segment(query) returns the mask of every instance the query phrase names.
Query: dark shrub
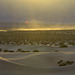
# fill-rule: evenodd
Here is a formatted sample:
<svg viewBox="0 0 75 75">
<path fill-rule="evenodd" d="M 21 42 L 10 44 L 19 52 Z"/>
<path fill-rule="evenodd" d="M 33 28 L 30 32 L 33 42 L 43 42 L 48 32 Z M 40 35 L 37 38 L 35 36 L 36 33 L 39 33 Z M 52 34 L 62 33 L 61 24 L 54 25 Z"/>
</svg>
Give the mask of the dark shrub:
<svg viewBox="0 0 75 75">
<path fill-rule="evenodd" d="M 25 51 L 21 50 L 23 51 L 20 52 L 27 52 Z"/>
<path fill-rule="evenodd" d="M 27 51 L 25 52 L 29 52 L 31 51 Z"/>
<path fill-rule="evenodd" d="M 63 62 L 63 60 L 58 61 L 60 62 L 56 62 L 59 64 Z"/>
<path fill-rule="evenodd" d="M 33 52 L 40 52 L 37 50 L 33 50 Z"/>
<path fill-rule="evenodd" d="M 60 63 L 62 64 L 59 64 L 59 66 L 66 66 L 68 64 L 64 63 Z"/>
<path fill-rule="evenodd" d="M 72 65 L 74 62 L 75 61 L 69 61 L 63 62 L 63 60 L 59 60 L 61 61 L 57 62 L 59 65 L 60 66 Z"/>
<path fill-rule="evenodd" d="M 69 42 L 70 45 L 75 45 L 75 43 L 73 42 Z"/>
<path fill-rule="evenodd" d="M 4 50 L 4 52 L 11 52 L 8 50 Z"/>
<path fill-rule="evenodd" d="M 2 51 L 1 47 L 0 49 L 0 53 Z"/>
<path fill-rule="evenodd" d="M 60 48 L 67 48 L 68 46 L 64 44 L 65 45 L 61 45 Z"/>
<path fill-rule="evenodd" d="M 66 64 L 71 65 L 75 62 L 73 61 L 67 61 Z"/>
<path fill-rule="evenodd" d="M 60 52 L 56 50 L 55 50 L 55 52 Z"/>
<path fill-rule="evenodd" d="M 61 42 L 60 41 L 59 45 L 63 45 L 65 43 Z"/>
<path fill-rule="evenodd" d="M 20 52 L 31 52 L 29 51 L 23 51 L 23 50 Z"/>
<path fill-rule="evenodd" d="M 23 49 L 18 49 L 17 52 L 21 52 L 22 50 Z"/>
<path fill-rule="evenodd" d="M 13 52 L 15 51 L 11 51 L 9 52 Z"/>
</svg>

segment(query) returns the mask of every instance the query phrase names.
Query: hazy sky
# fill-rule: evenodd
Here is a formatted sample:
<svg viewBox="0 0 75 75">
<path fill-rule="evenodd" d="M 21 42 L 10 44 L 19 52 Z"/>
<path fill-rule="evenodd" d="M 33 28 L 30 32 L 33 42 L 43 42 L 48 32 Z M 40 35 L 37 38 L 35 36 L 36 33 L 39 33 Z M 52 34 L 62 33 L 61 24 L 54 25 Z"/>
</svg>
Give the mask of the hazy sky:
<svg viewBox="0 0 75 75">
<path fill-rule="evenodd" d="M 22 22 L 29 21 L 29 23 L 33 22 L 38 23 L 43 23 L 47 24 L 45 23 L 52 24 L 58 24 L 56 25 L 60 24 L 58 25 L 63 24 L 69 24 L 71 26 L 72 24 L 75 24 L 75 0 L 0 0 L 0 22 Z M 48 25 L 44 26 L 44 27 L 48 27 L 46 26 Z M 75 26 L 75 25 L 72 25 L 74 26 Z"/>
</svg>

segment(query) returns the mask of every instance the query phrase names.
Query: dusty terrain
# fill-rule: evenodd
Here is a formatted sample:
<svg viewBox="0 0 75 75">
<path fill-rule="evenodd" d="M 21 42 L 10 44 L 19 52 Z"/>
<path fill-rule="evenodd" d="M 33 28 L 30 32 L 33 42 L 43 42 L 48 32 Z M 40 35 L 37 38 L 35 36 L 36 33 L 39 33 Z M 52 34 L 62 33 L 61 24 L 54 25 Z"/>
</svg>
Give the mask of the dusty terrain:
<svg viewBox="0 0 75 75">
<path fill-rule="evenodd" d="M 26 47 L 21 46 L 24 50 L 24 47 L 27 51 L 27 47 L 29 51 L 31 48 L 31 52 L 33 50 L 39 48 L 37 49 L 41 52 L 36 52 L 24 53 L 16 52 L 12 53 L 6 52 L 8 53 L 1 52 L 0 55 L 0 75 L 75 75 L 75 51 L 74 52 L 75 48 L 75 47 L 62 48 L 58 48 L 57 46 L 57 48 L 53 48 L 46 46 L 41 46 L 38 48 L 38 46 L 32 46 L 28 47 L 30 46 L 24 46 Z M 64 66 L 60 66 L 56 63 L 60 60 L 67 61 L 74 61 L 74 63 L 71 65 Z M 17 47 L 15 46 L 11 47 L 6 47 L 9 49 L 10 48 L 11 51 L 12 49 L 12 48 L 16 50 L 16 48 L 20 47 L 19 48 L 21 47 L 19 46 Z M 58 50 L 58 52 L 55 52 L 55 50 Z"/>
</svg>

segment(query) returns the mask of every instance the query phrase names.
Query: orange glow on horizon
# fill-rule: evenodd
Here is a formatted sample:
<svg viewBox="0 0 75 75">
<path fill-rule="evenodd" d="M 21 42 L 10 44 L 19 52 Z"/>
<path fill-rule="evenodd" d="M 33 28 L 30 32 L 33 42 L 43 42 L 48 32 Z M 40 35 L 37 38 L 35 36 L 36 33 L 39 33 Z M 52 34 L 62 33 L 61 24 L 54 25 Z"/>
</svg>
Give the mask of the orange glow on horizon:
<svg viewBox="0 0 75 75">
<path fill-rule="evenodd" d="M 0 32 L 7 32 L 7 30 L 0 30 Z"/>
<path fill-rule="evenodd" d="M 0 30 L 0 32 L 4 32 L 11 31 L 37 31 L 41 30 L 39 31 L 48 30 L 75 30 L 75 28 L 33 28 L 31 29 L 27 28 L 29 29 L 19 28 L 18 29 L 16 28 L 8 30 Z"/>
<path fill-rule="evenodd" d="M 71 30 L 75 28 L 37 28 L 35 29 L 13 29 L 11 30 L 22 31 L 32 31 L 45 30 Z"/>
</svg>

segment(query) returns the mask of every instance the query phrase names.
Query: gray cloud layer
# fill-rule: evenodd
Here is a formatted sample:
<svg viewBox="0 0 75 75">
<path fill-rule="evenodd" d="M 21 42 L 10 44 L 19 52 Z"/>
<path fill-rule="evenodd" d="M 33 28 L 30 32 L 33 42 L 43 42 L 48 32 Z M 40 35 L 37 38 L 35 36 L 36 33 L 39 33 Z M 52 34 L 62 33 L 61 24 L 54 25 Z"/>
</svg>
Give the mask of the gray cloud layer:
<svg viewBox="0 0 75 75">
<path fill-rule="evenodd" d="M 25 22 L 26 20 L 30 21 L 34 21 L 39 22 L 53 24 L 70 24 L 68 25 L 73 24 L 75 24 L 75 0 L 0 0 L 0 22 Z"/>
</svg>

